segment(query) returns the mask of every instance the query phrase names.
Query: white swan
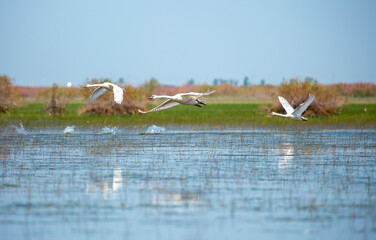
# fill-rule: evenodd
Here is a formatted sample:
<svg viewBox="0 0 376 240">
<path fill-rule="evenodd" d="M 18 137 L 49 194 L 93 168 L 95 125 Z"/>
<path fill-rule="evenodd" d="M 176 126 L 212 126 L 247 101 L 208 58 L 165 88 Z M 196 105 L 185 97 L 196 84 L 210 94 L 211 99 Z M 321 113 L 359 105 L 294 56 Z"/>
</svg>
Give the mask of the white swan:
<svg viewBox="0 0 376 240">
<path fill-rule="evenodd" d="M 309 94 L 309 98 L 303 103 L 298 106 L 295 110 L 293 108 L 283 97 L 279 96 L 279 100 L 286 112 L 286 114 L 281 114 L 273 112 L 272 113 L 273 116 L 279 116 L 289 118 L 295 120 L 307 121 L 307 118 L 301 116 L 308 107 L 312 102 L 314 100 L 315 96 L 311 94 Z"/>
<path fill-rule="evenodd" d="M 157 111 L 170 108 L 180 104 L 187 105 L 193 105 L 199 107 L 201 107 L 201 105 L 206 105 L 205 102 L 198 99 L 196 98 L 203 96 L 209 95 L 215 92 L 215 90 L 210 92 L 204 93 L 197 93 L 193 92 L 185 93 L 180 93 L 173 96 L 161 95 L 153 95 L 148 99 L 169 99 L 158 106 L 150 110 L 145 112 L 138 109 L 139 113 L 147 113 L 155 111 Z"/>
<path fill-rule="evenodd" d="M 114 94 L 114 100 L 117 104 L 121 104 L 123 100 L 123 92 L 125 92 L 125 90 L 114 84 L 107 82 L 103 82 L 105 83 L 95 84 L 87 84 L 86 87 L 97 87 L 93 92 L 87 103 L 91 103 L 92 102 L 108 90 L 112 90 Z"/>
</svg>

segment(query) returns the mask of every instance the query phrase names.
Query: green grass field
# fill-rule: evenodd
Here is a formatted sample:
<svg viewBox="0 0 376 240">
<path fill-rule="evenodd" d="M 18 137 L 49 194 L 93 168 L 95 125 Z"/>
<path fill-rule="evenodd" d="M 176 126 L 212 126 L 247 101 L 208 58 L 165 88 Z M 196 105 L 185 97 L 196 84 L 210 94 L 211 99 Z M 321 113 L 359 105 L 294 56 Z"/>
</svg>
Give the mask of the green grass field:
<svg viewBox="0 0 376 240">
<path fill-rule="evenodd" d="M 130 127 L 135 128 L 148 126 L 152 124 L 163 126 L 173 125 L 188 126 L 198 126 L 218 128 L 224 127 L 250 127 L 255 126 L 259 127 L 290 126 L 311 126 L 330 125 L 335 127 L 346 126 L 357 128 L 374 128 L 376 125 L 376 104 L 348 104 L 343 106 L 339 114 L 335 115 L 320 117 L 308 117 L 309 121 L 305 122 L 298 122 L 288 119 L 276 117 L 272 117 L 266 112 L 261 109 L 267 109 L 267 105 L 253 104 L 212 104 L 199 108 L 191 106 L 179 106 L 166 110 L 144 114 L 139 114 L 128 116 L 113 116 L 79 115 L 77 111 L 83 104 L 68 104 L 66 110 L 62 116 L 49 116 L 45 114 L 44 107 L 42 103 L 25 103 L 24 105 L 4 114 L 0 115 L 0 125 L 4 126 L 13 124 L 21 120 L 25 127 L 59 127 L 73 125 L 80 127 L 94 127 L 109 126 Z M 363 111 L 366 106 L 367 111 Z"/>
</svg>

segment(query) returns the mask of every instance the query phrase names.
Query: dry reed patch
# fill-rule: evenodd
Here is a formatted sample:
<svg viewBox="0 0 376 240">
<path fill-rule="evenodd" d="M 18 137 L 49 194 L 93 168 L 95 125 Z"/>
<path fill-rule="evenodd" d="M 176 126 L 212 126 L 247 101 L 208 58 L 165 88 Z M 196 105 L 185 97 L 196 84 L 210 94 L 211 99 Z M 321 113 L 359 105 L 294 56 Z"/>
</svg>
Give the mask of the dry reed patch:
<svg viewBox="0 0 376 240">
<path fill-rule="evenodd" d="M 11 108 L 16 106 L 20 104 L 20 98 L 19 93 L 16 89 L 12 87 L 12 81 L 8 76 L 4 75 L 0 76 L 0 113 L 4 113 L 6 112 Z"/>
<path fill-rule="evenodd" d="M 138 113 L 138 109 L 145 110 L 145 104 L 142 103 L 144 102 L 137 102 L 133 100 L 125 100 L 120 104 L 116 104 L 116 103 L 112 101 L 106 102 L 103 101 L 95 102 L 86 105 L 79 109 L 79 113 L 81 114 L 96 115 L 130 115 Z"/>
</svg>

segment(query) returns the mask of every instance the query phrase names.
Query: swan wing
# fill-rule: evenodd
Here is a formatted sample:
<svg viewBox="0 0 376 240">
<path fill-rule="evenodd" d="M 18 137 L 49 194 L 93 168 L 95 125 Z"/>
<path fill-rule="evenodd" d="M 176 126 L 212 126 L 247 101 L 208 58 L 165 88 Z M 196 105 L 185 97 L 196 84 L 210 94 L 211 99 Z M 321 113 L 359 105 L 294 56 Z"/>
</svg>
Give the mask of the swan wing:
<svg viewBox="0 0 376 240">
<path fill-rule="evenodd" d="M 92 102 L 100 96 L 107 91 L 107 89 L 103 87 L 100 87 L 96 88 L 93 92 L 91 96 L 87 102 L 87 103 L 91 103 Z"/>
<path fill-rule="evenodd" d="M 281 104 L 285 110 L 287 114 L 291 114 L 293 111 L 294 113 L 294 111 L 293 107 L 289 104 L 287 100 L 280 96 L 278 97 Z"/>
<path fill-rule="evenodd" d="M 121 104 L 123 100 L 123 91 L 124 93 L 123 89 L 116 85 L 113 85 L 114 99 L 114 100 L 117 104 Z"/>
<path fill-rule="evenodd" d="M 170 99 L 169 99 L 158 106 L 148 111 L 145 111 L 145 112 L 138 109 L 139 112 L 142 113 L 147 113 L 151 112 L 156 111 L 167 109 L 173 107 L 177 105 L 178 105 L 180 104 L 176 102 Z"/>
<path fill-rule="evenodd" d="M 301 116 L 304 112 L 309 106 L 312 102 L 314 100 L 315 96 L 311 94 L 309 94 L 309 98 L 303 103 L 298 106 L 293 113 L 294 114 Z"/>
<path fill-rule="evenodd" d="M 212 91 L 204 93 L 198 93 L 194 92 L 184 93 L 177 94 L 177 95 L 184 96 L 193 96 L 197 97 L 209 95 L 215 92 L 217 90 L 213 90 L 215 91 Z"/>
</svg>

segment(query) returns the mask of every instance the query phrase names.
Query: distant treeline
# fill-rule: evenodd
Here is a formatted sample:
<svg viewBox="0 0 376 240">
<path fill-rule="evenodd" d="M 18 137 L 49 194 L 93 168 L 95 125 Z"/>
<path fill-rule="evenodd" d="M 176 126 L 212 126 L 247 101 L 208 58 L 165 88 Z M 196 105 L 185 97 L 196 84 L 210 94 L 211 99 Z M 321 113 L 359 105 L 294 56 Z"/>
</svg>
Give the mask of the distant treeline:
<svg viewBox="0 0 376 240">
<path fill-rule="evenodd" d="M 285 82 L 293 81 L 310 82 L 313 84 L 319 84 L 316 80 L 311 81 L 306 79 L 303 81 L 293 78 L 288 80 L 284 79 L 281 85 L 276 86 L 276 85 L 265 84 L 263 81 L 259 84 L 255 85 L 236 85 L 236 83 L 226 80 L 217 79 L 218 81 L 216 85 L 200 84 L 187 84 L 179 86 L 166 86 L 161 84 L 155 79 L 151 79 L 138 86 L 134 86 L 127 84 L 119 84 L 126 88 L 134 94 L 141 97 L 145 97 L 151 94 L 175 94 L 179 92 L 200 91 L 217 90 L 216 95 L 229 96 L 239 96 L 268 97 L 278 92 L 278 88 Z M 320 84 L 324 87 L 336 92 L 339 96 L 348 97 L 376 97 L 376 84 L 359 82 L 360 83 L 348 83 L 326 84 Z M 26 101 L 37 101 L 46 96 L 46 94 L 52 86 L 50 87 L 37 87 L 15 86 L 12 87 L 15 92 Z M 60 86 L 60 89 L 63 89 L 68 92 L 73 101 L 77 101 L 79 98 L 83 97 L 81 87 L 70 87 Z M 109 79 L 94 79 L 86 82 L 95 82 L 110 81 Z M 0 76 L 2 82 L 5 76 Z M 5 84 L 1 86 L 10 86 Z"/>
</svg>

